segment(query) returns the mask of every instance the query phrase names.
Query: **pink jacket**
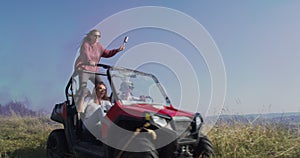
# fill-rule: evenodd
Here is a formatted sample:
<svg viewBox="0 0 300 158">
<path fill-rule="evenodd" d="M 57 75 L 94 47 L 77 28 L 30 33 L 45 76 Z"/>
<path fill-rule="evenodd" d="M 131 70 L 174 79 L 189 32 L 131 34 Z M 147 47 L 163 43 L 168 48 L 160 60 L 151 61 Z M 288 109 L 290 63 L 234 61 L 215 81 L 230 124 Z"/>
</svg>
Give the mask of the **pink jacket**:
<svg viewBox="0 0 300 158">
<path fill-rule="evenodd" d="M 85 65 L 83 64 L 89 64 L 90 61 L 95 62 L 97 65 L 100 61 L 101 57 L 103 57 L 108 58 L 113 56 L 119 51 L 118 49 L 108 50 L 103 47 L 100 43 L 91 44 L 88 42 L 84 42 L 81 47 L 80 50 L 80 54 L 76 60 L 75 65 L 75 70 L 85 70 L 95 72 L 97 72 L 99 68 L 97 66 L 93 66 Z"/>
</svg>

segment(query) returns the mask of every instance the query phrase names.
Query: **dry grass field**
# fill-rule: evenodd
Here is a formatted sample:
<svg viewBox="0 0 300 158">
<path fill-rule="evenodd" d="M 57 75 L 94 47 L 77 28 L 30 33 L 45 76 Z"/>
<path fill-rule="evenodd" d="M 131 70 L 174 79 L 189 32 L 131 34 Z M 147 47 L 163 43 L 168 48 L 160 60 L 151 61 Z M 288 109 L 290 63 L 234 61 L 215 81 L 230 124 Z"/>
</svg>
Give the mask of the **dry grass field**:
<svg viewBox="0 0 300 158">
<path fill-rule="evenodd" d="M 254 124 L 250 122 L 244 123 L 233 120 L 232 119 L 231 123 L 226 122 L 220 122 L 212 128 L 208 135 L 212 142 L 214 146 L 216 154 L 216 157 L 225 158 L 290 158 L 296 158 L 300 157 L 300 125 L 285 124 L 279 123 L 269 123 L 263 122 Z"/>
<path fill-rule="evenodd" d="M 1 158 L 11 157 L 18 158 L 29 158 L 37 157 L 41 158 L 46 157 L 46 143 L 48 135 L 53 129 L 61 127 L 62 125 L 56 124 L 47 117 L 27 117 L 11 116 L 9 117 L 0 117 L 0 125 L 1 123 L 0 132 L 0 150 Z"/>
<path fill-rule="evenodd" d="M 275 123 L 265 123 L 259 124 L 243 123 L 236 121 L 231 121 L 231 123 L 220 122 L 212 128 L 208 135 L 212 142 L 216 153 L 216 157 L 221 158 L 268 158 L 272 157 L 285 158 L 293 158 L 300 157 L 300 131 L 299 126 L 293 126 L 293 129 L 290 125 Z M 48 135 L 53 129 L 60 128 L 63 126 L 55 123 L 48 118 L 50 117 L 25 117 L 11 116 L 9 117 L 0 117 L 0 122 L 1 126 L 0 131 L 0 153 L 2 158 L 10 157 L 11 158 L 29 158 L 36 157 L 41 158 L 46 157 L 46 143 Z"/>
</svg>

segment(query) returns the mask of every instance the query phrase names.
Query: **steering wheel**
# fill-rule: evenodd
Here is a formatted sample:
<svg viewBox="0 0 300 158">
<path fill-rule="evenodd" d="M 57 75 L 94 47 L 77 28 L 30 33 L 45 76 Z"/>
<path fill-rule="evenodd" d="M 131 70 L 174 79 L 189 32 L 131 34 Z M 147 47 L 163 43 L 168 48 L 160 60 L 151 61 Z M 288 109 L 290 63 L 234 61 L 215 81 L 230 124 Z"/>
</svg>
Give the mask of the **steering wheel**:
<svg viewBox="0 0 300 158">
<path fill-rule="evenodd" d="M 153 103 L 154 101 L 152 97 L 150 96 L 144 96 L 145 100 L 145 102 L 148 102 Z"/>
</svg>

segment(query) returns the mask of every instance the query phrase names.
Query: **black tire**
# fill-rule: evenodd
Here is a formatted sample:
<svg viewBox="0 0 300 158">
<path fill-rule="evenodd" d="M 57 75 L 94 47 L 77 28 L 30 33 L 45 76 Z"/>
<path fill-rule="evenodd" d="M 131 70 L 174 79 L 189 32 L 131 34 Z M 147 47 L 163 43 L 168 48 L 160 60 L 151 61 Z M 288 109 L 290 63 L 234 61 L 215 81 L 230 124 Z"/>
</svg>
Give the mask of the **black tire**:
<svg viewBox="0 0 300 158">
<path fill-rule="evenodd" d="M 50 158 L 62 158 L 66 157 L 67 153 L 68 153 L 67 144 L 64 131 L 63 129 L 55 129 L 57 130 L 53 130 L 50 134 L 47 141 L 47 157 Z"/>
<path fill-rule="evenodd" d="M 199 140 L 198 145 L 194 148 L 193 157 L 196 158 L 214 158 L 214 152 L 213 147 L 210 141 L 206 136 L 203 136 L 199 138 Z"/>
</svg>

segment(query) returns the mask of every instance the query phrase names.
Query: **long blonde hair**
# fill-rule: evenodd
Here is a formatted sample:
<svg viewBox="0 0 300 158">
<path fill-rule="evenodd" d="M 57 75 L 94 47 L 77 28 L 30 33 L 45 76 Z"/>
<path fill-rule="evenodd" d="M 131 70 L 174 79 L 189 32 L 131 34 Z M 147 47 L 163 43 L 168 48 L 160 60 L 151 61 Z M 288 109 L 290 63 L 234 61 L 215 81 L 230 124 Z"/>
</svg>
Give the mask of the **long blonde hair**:
<svg viewBox="0 0 300 158">
<path fill-rule="evenodd" d="M 96 29 L 92 29 L 94 30 L 89 31 L 89 33 L 84 37 L 83 42 L 90 41 L 90 37 L 89 39 L 90 35 L 91 35 L 95 33 L 96 32 L 102 33 L 98 30 Z"/>
<path fill-rule="evenodd" d="M 82 48 L 84 42 L 88 42 L 92 39 L 90 39 L 90 35 L 94 34 L 96 32 L 102 33 L 98 30 L 96 29 L 92 29 L 94 30 L 89 31 L 85 36 L 82 41 L 80 45 L 80 52 Z"/>
</svg>

